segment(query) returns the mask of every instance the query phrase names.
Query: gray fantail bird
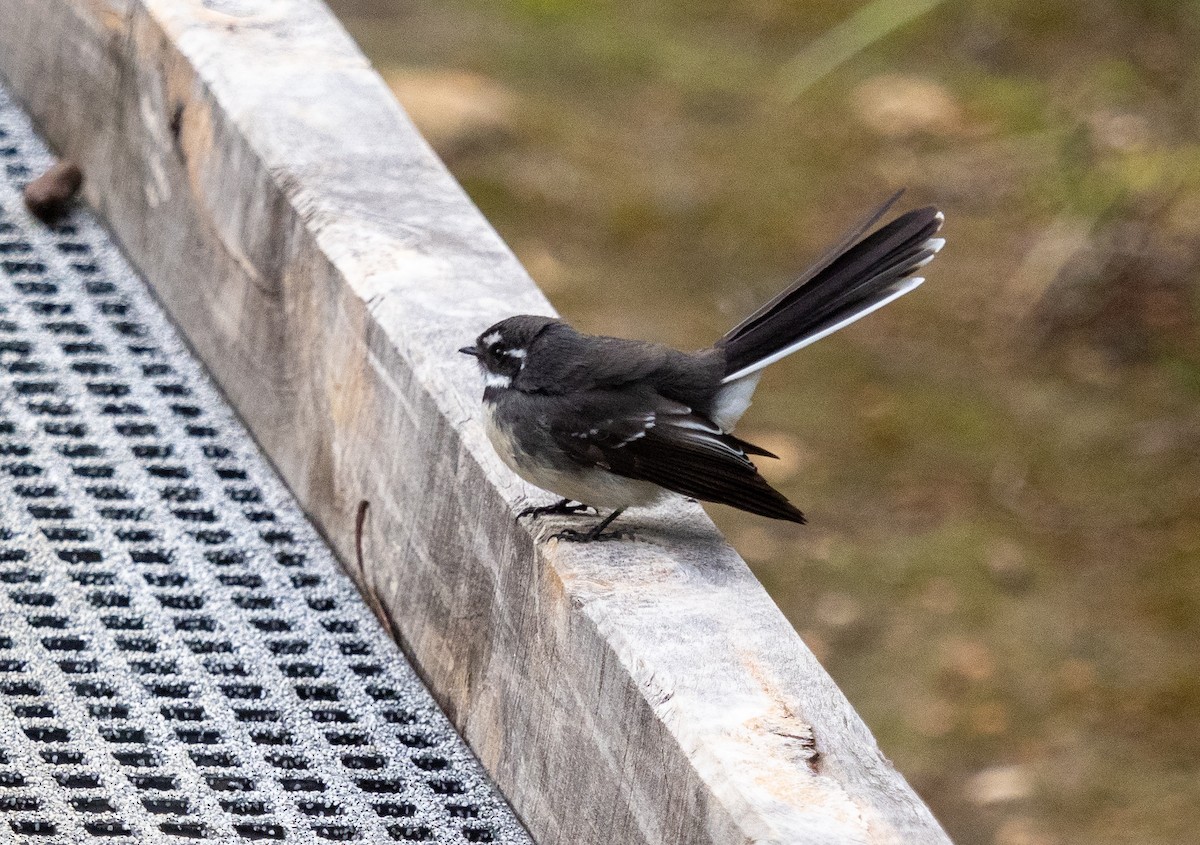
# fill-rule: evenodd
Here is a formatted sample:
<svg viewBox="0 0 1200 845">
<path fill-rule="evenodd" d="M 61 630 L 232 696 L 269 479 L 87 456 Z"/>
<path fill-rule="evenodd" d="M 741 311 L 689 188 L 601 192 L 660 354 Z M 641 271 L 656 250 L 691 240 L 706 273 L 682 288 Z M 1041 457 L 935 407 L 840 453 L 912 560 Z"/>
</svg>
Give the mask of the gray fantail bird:
<svg viewBox="0 0 1200 845">
<path fill-rule="evenodd" d="M 910 211 L 864 237 L 901 195 L 899 191 L 855 228 L 788 287 L 706 350 L 688 354 L 660 344 L 582 334 L 558 319 L 529 315 L 509 317 L 483 332 L 474 344 L 458 351 L 476 358 L 485 376 L 484 407 L 489 438 L 503 461 L 524 480 L 564 498 L 553 506 L 526 509 L 519 515 L 572 514 L 589 508 L 614 510 L 588 532 L 565 530 L 554 535 L 560 539 L 588 541 L 622 536 L 602 531 L 629 506 L 649 504 L 670 493 L 723 504 L 768 517 L 803 523 L 803 514 L 761 477 L 748 455 L 777 456 L 731 434 L 737 422 L 748 407 L 763 368 L 849 324 L 916 288 L 924 279 L 915 275 L 945 244 L 937 235 L 944 218 L 934 206 Z"/>
</svg>

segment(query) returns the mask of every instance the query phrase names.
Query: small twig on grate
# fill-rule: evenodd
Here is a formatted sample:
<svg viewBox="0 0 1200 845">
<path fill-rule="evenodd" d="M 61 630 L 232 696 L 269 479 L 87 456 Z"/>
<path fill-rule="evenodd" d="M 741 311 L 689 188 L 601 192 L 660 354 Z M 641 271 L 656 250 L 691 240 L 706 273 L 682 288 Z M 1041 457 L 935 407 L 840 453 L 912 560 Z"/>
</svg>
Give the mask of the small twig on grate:
<svg viewBox="0 0 1200 845">
<path fill-rule="evenodd" d="M 363 532 L 367 511 L 369 507 L 369 500 L 361 500 L 357 507 L 355 525 L 355 540 L 356 560 L 360 575 L 365 575 L 364 565 L 363 546 Z"/>
<path fill-rule="evenodd" d="M 388 635 L 394 641 L 398 641 L 398 634 L 390 613 L 380 599 L 372 583 L 368 580 L 364 564 L 363 542 L 365 519 L 370 504 L 368 500 L 363 500 L 357 505 L 355 524 L 355 547 L 357 570 L 356 580 L 368 605 L 381 624 Z"/>
</svg>

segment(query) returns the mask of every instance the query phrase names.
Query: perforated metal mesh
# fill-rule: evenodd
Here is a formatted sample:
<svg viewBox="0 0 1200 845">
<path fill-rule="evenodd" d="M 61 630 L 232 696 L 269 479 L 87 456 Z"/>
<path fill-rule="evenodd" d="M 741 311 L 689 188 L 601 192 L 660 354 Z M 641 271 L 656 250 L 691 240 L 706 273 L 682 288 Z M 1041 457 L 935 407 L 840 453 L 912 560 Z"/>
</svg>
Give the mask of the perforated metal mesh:
<svg viewBox="0 0 1200 845">
<path fill-rule="evenodd" d="M 0 839 L 33 842 L 240 840 L 528 843 L 525 834 L 403 658 L 384 633 L 153 301 L 91 216 L 80 211 L 50 229 L 26 215 L 19 189 L 52 162 L 18 110 L 0 88 L 0 557 Z"/>
</svg>

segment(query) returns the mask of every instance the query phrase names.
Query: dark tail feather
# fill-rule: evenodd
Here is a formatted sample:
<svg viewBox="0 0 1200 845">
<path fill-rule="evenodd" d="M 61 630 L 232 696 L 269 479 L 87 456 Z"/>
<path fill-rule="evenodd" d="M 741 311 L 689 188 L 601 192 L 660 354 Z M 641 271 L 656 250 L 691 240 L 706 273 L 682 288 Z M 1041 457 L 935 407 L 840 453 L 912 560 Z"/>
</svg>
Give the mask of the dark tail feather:
<svg viewBox="0 0 1200 845">
<path fill-rule="evenodd" d="M 924 280 L 912 275 L 932 259 L 944 242 L 935 238 L 944 218 L 934 206 L 910 211 L 865 237 L 861 235 L 882 217 L 899 196 L 898 192 L 855 228 L 843 240 L 785 290 L 728 333 L 717 345 L 726 352 L 726 382 L 746 376 L 854 321 L 915 288 Z"/>
</svg>

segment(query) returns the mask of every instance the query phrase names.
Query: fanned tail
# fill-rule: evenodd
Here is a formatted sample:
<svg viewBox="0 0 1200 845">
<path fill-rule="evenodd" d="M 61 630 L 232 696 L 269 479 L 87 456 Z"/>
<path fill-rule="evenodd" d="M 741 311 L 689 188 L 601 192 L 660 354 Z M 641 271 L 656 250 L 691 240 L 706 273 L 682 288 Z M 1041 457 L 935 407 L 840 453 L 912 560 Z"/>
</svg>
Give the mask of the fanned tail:
<svg viewBox="0 0 1200 845">
<path fill-rule="evenodd" d="M 805 272 L 794 283 L 728 333 L 715 345 L 726 353 L 725 383 L 737 381 L 857 320 L 916 288 L 924 279 L 914 274 L 942 248 L 945 240 L 935 237 L 943 222 L 943 214 L 932 206 L 910 211 L 863 238 L 863 233 L 878 221 L 901 195 L 899 191 L 845 236 L 842 241 Z"/>
</svg>

